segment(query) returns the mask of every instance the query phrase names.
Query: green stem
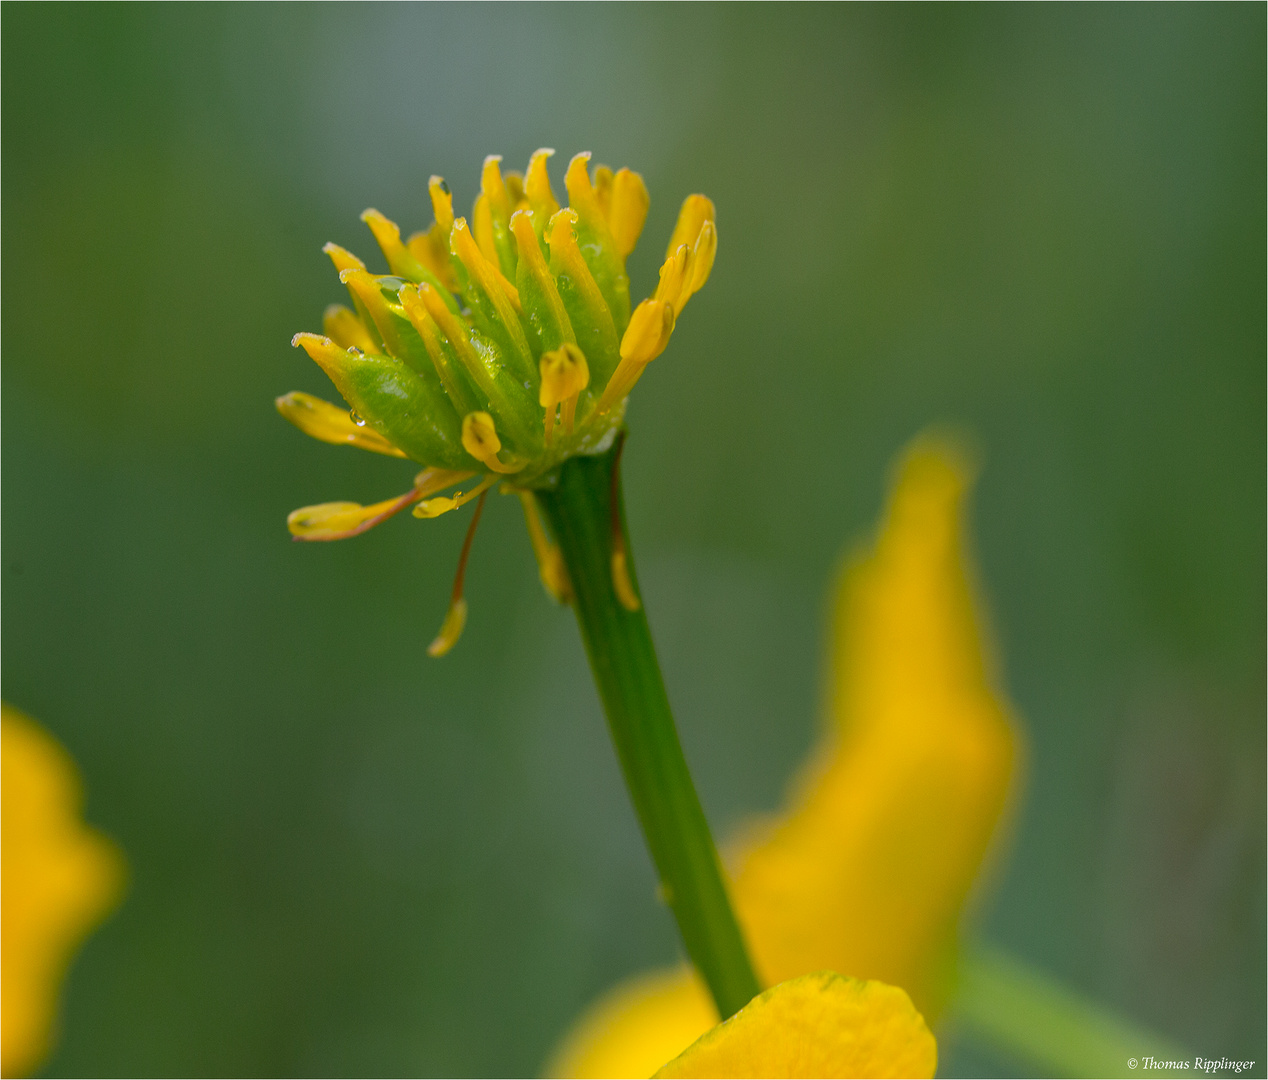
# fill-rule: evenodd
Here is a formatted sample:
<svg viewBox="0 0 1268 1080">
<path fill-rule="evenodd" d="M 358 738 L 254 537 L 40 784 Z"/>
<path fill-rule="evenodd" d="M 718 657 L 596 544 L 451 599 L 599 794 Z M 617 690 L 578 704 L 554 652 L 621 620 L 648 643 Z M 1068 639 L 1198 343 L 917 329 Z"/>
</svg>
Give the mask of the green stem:
<svg viewBox="0 0 1268 1080">
<path fill-rule="evenodd" d="M 681 748 L 644 611 L 625 609 L 614 590 L 611 565 L 615 519 L 627 554 L 630 550 L 619 483 L 614 477 L 619 447 L 601 456 L 578 456 L 561 467 L 558 487 L 535 494 L 564 556 L 574 594 L 573 606 L 629 791 L 662 885 L 664 895 L 677 920 L 687 952 L 709 986 L 722 1018 L 730 1017 L 761 991 L 727 895 L 717 853 Z M 627 572 L 637 594 L 633 559 L 629 558 Z"/>
</svg>

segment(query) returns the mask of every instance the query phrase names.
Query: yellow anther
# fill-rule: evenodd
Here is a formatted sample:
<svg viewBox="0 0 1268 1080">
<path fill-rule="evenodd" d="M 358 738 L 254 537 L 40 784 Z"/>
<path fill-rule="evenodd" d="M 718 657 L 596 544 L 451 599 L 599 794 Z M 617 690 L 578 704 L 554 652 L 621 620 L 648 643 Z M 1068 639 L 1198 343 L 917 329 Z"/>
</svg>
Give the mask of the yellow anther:
<svg viewBox="0 0 1268 1080">
<path fill-rule="evenodd" d="M 525 179 L 525 193 L 533 213 L 538 216 L 543 227 L 550 217 L 558 211 L 559 205 L 552 191 L 546 166 L 547 159 L 554 154 L 555 150 L 543 148 L 536 151 L 531 157 Z"/>
<path fill-rule="evenodd" d="M 489 476 L 482 481 L 468 493 L 458 492 L 451 496 L 439 496 L 418 502 L 412 512 L 415 517 L 422 519 L 430 519 L 440 516 L 464 505 L 485 492 L 496 482 L 496 477 Z"/>
<path fill-rule="evenodd" d="M 456 286 L 450 261 L 448 230 L 444 230 L 438 223 L 433 223 L 429 230 L 413 233 L 406 242 L 407 250 L 443 284 L 452 291 Z"/>
<path fill-rule="evenodd" d="M 609 218 L 613 188 L 613 172 L 611 168 L 605 165 L 599 165 L 595 167 L 592 183 L 596 201 L 605 219 Z"/>
<path fill-rule="evenodd" d="M 716 222 L 716 211 L 713 202 L 703 195 L 692 194 L 684 202 L 675 227 L 666 250 L 667 257 L 673 255 L 681 245 L 694 246 L 706 221 Z"/>
<path fill-rule="evenodd" d="M 482 170 L 481 183 L 482 193 L 488 201 L 489 208 L 493 216 L 505 223 L 509 218 L 511 210 L 508 194 L 500 169 L 501 155 L 488 155 L 485 159 Z"/>
<path fill-rule="evenodd" d="M 468 414 L 464 417 L 461 434 L 463 447 L 471 456 L 496 473 L 507 474 L 516 472 L 523 468 L 524 464 L 504 465 L 496 456 L 503 447 L 496 431 L 493 419 L 487 412 L 477 411 Z"/>
<path fill-rule="evenodd" d="M 581 350 L 574 343 L 566 343 L 558 349 L 544 352 L 540 360 L 541 384 L 538 401 L 545 410 L 545 441 L 549 444 L 552 439 L 556 408 L 563 403 L 562 421 L 566 433 L 571 434 L 574 426 L 575 411 L 579 394 L 589 384 L 589 372 L 585 357 Z"/>
<path fill-rule="evenodd" d="M 436 638 L 429 645 L 427 651 L 429 656 L 436 658 L 447 654 L 458 641 L 465 627 L 468 613 L 468 605 L 464 597 L 460 597 L 451 603 Z"/>
<path fill-rule="evenodd" d="M 347 502 L 332 502 L 306 507 L 293 511 L 287 518 L 288 529 L 297 541 L 331 541 L 359 535 L 404 509 L 418 498 L 417 492 L 412 490 L 401 496 L 368 506 Z"/>
<path fill-rule="evenodd" d="M 538 564 L 540 578 L 548 595 L 559 604 L 571 603 L 573 593 L 565 564 L 559 547 L 550 540 L 543 525 L 535 497 L 531 492 L 519 491 L 518 495 L 522 504 L 532 547 Z"/>
<path fill-rule="evenodd" d="M 322 249 L 332 260 L 337 271 L 341 273 L 346 270 L 353 269 L 366 270 L 366 265 L 359 258 L 339 245 L 329 242 Z"/>
<path fill-rule="evenodd" d="M 500 298 L 505 297 L 517 313 L 522 310 L 518 290 L 506 278 L 498 267 L 495 254 L 493 260 L 486 257 L 472 236 L 465 219 L 457 218 L 451 236 L 451 249 L 471 276 L 489 297 L 496 307 L 500 307 Z M 499 315 L 512 333 L 518 326 L 518 320 L 510 313 L 499 310 Z"/>
<path fill-rule="evenodd" d="M 399 226 L 375 209 L 369 208 L 362 213 L 361 218 L 370 228 L 384 255 L 393 274 L 411 277 L 415 276 L 407 264 L 415 261 L 402 243 Z"/>
<path fill-rule="evenodd" d="M 647 364 L 663 352 L 671 336 L 675 323 L 675 314 L 673 305 L 655 298 L 648 298 L 635 309 L 620 346 L 621 359 L 596 407 L 596 411 L 601 414 L 608 411 L 628 394 L 640 377 Z"/>
<path fill-rule="evenodd" d="M 482 192 L 475 200 L 472 217 L 471 229 L 478 247 L 487 260 L 496 266 L 498 261 L 493 219 L 488 198 Z"/>
<path fill-rule="evenodd" d="M 524 175 L 514 171 L 509 171 L 504 174 L 504 180 L 512 214 L 527 205 Z"/>
<path fill-rule="evenodd" d="M 711 220 L 705 220 L 695 244 L 692 263 L 689 295 L 694 295 L 706 282 L 710 274 L 716 254 L 717 242 L 717 232 L 715 223 Z"/>
<path fill-rule="evenodd" d="M 323 316 L 323 329 L 326 335 L 343 348 L 357 348 L 364 352 L 377 352 L 377 346 L 355 312 L 342 305 L 334 304 L 327 307 Z"/>
<path fill-rule="evenodd" d="M 380 334 L 386 337 L 394 333 L 389 305 L 382 292 L 378 279 L 363 269 L 354 269 L 341 270 L 340 277 L 341 281 L 348 286 L 358 300 L 364 305 Z"/>
<path fill-rule="evenodd" d="M 634 588 L 629 574 L 627 554 L 623 546 L 614 550 L 611 557 L 611 573 L 614 590 L 621 605 L 631 612 L 639 610 L 641 602 Z"/>
<path fill-rule="evenodd" d="M 691 267 L 693 260 L 693 251 L 685 245 L 680 245 L 678 249 L 666 259 L 660 270 L 660 278 L 653 298 L 672 305 L 676 315 L 680 313 L 690 295 Z"/>
<path fill-rule="evenodd" d="M 275 404 L 280 414 L 306 434 L 321 441 L 336 445 L 350 445 L 384 455 L 405 458 L 405 454 L 372 428 L 357 424 L 346 410 L 307 393 L 295 391 L 276 399 Z"/>
<path fill-rule="evenodd" d="M 676 316 L 672 306 L 665 302 L 650 298 L 641 303 L 635 310 L 621 343 L 620 352 L 623 362 L 645 365 L 662 353 L 667 345 L 675 325 Z"/>
<path fill-rule="evenodd" d="M 575 335 L 568 315 L 533 229 L 532 217 L 529 212 L 521 210 L 512 215 L 510 226 L 516 241 L 520 268 L 525 270 L 548 307 L 551 325 L 540 328 L 549 343 L 552 333 L 556 340 L 575 341 Z"/>
<path fill-rule="evenodd" d="M 608 214 L 609 226 L 621 258 L 626 258 L 635 247 L 644 225 L 650 202 L 649 194 L 641 175 L 623 167 L 614 177 Z"/>
<path fill-rule="evenodd" d="M 428 187 L 435 220 L 446 235 L 452 228 L 454 219 L 452 194 L 446 182 L 439 176 L 434 175 L 430 177 Z"/>
<path fill-rule="evenodd" d="M 579 212 L 588 216 L 602 216 L 588 170 L 588 163 L 592 155 L 587 150 L 574 155 L 570 162 L 565 177 L 565 186 L 568 193 L 570 207 Z"/>
<path fill-rule="evenodd" d="M 347 350 L 339 346 L 328 337 L 306 332 L 294 334 L 291 342 L 293 346 L 302 347 L 313 361 L 317 364 L 333 378 L 346 370 L 350 358 Z"/>
</svg>

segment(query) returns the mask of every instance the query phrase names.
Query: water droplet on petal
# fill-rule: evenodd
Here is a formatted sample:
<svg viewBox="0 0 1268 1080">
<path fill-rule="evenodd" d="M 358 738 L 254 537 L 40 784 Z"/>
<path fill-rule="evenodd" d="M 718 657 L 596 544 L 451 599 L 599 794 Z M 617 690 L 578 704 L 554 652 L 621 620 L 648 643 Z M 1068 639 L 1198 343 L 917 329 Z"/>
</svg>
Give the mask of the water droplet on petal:
<svg viewBox="0 0 1268 1080">
<path fill-rule="evenodd" d="M 365 419 L 354 410 L 350 410 L 349 414 L 351 421 L 358 427 L 364 427 L 366 423 Z"/>
</svg>

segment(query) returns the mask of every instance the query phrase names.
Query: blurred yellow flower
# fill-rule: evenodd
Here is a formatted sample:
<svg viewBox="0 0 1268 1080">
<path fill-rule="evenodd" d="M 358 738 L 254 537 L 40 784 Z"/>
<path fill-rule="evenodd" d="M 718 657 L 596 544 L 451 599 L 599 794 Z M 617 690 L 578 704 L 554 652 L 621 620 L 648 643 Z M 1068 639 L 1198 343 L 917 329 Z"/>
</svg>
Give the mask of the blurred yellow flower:
<svg viewBox="0 0 1268 1080">
<path fill-rule="evenodd" d="M 751 826 L 735 850 L 732 896 L 760 975 L 768 985 L 827 969 L 904 988 L 925 1017 L 937 1018 L 953 987 L 957 933 L 967 901 L 1004 813 L 1019 752 L 1018 734 L 1000 694 L 974 601 L 972 580 L 962 542 L 961 511 L 970 471 L 954 446 L 928 437 L 916 441 L 901 460 L 883 524 L 873 549 L 848 561 L 841 575 L 834 604 L 828 729 L 797 783 L 786 813 Z M 579 1022 L 549 1065 L 550 1075 L 570 1077 L 648 1076 L 717 1023 L 718 1016 L 699 978 L 686 968 L 640 976 L 615 987 Z"/>
<path fill-rule="evenodd" d="M 88 933 L 118 902 L 124 878 L 124 862 L 115 844 L 80 821 L 82 790 L 76 766 L 64 749 L 31 719 L 5 704 L 0 707 L 0 1071 L 6 1077 L 26 1074 L 37 1068 L 51 1047 L 60 985 L 74 952 Z"/>
</svg>

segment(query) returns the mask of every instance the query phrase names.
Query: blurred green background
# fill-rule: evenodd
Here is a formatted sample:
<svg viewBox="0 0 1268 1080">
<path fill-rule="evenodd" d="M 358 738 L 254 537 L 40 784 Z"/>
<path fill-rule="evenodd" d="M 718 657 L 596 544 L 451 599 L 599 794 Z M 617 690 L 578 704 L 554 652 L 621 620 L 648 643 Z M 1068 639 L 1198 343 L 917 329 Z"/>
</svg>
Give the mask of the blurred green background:
<svg viewBox="0 0 1268 1080">
<path fill-rule="evenodd" d="M 382 265 L 358 212 L 374 205 L 411 231 L 428 224 L 427 175 L 444 174 L 467 209 L 488 151 L 521 169 L 536 146 L 555 146 L 554 183 L 576 149 L 643 172 L 654 202 L 631 272 L 636 299 L 648 292 L 681 199 L 696 190 L 716 200 L 722 244 L 713 277 L 632 399 L 625 479 L 640 575 L 690 761 L 717 831 L 777 802 L 815 732 L 827 587 L 838 555 L 874 527 L 893 455 L 930 422 L 972 431 L 983 458 L 972 525 L 1010 692 L 1031 736 L 1029 783 L 1010 858 L 981 913 L 982 936 L 1201 1055 L 1265 1059 L 1265 16 L 1263 6 L 879 7 L 8 5 L 3 6 L 3 696 L 53 730 L 83 766 L 90 817 L 125 847 L 133 873 L 128 901 L 76 960 L 51 1075 L 533 1075 L 569 1020 L 613 980 L 678 954 L 609 745 L 571 615 L 544 598 L 516 503 L 495 499 L 473 550 L 468 634 L 443 662 L 423 654 L 441 619 L 466 517 L 396 521 L 350 543 L 290 544 L 284 514 L 308 502 L 381 499 L 405 489 L 411 466 L 310 441 L 274 414 L 272 397 L 294 388 L 334 396 L 317 367 L 287 342 L 343 293 L 320 245 L 332 239 Z M 1030 1068 L 950 1028 L 942 1042 L 943 1074 L 1019 1074 Z"/>
</svg>

